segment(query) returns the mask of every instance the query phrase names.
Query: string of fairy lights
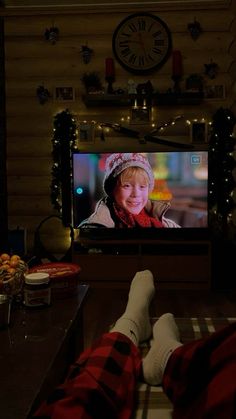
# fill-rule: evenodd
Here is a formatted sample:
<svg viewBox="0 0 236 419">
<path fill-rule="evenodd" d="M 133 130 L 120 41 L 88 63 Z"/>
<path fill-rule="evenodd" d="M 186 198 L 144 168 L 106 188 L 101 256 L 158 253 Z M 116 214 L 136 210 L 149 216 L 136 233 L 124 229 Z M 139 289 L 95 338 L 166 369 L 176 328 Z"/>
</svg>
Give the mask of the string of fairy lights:
<svg viewBox="0 0 236 419">
<path fill-rule="evenodd" d="M 115 122 L 113 123 L 100 122 L 93 120 L 89 121 L 85 119 L 80 121 L 80 124 L 88 125 L 92 126 L 100 132 L 101 137 L 101 130 L 105 134 L 111 133 L 116 126 L 121 128 L 121 133 L 123 128 L 124 130 L 129 128 L 132 133 L 132 128 L 130 128 L 130 120 L 131 118 L 129 114 L 128 116 L 124 116 L 120 118 L 120 123 Z M 158 132 L 163 134 L 168 127 L 176 125 L 179 121 L 184 119 L 184 115 L 178 115 L 167 122 L 162 122 L 164 123 L 159 124 L 153 121 L 149 123 L 149 125 L 145 124 L 147 132 L 147 127 L 151 129 L 150 133 Z M 191 128 L 192 124 L 197 123 L 205 123 L 208 128 L 207 132 L 209 132 L 212 125 L 212 121 L 204 117 L 199 117 L 201 118 L 185 119 L 185 125 Z M 79 138 L 79 131 L 76 132 Z M 206 140 L 207 142 L 207 137 Z"/>
<path fill-rule="evenodd" d="M 216 223 L 221 227 L 233 223 L 236 227 L 236 180 L 233 174 L 236 167 L 235 150 L 234 150 L 236 142 L 233 132 L 234 126 L 236 122 L 233 113 L 228 109 L 220 108 L 213 116 L 211 121 L 204 118 L 185 119 L 185 124 L 189 126 L 199 122 L 205 124 L 208 128 L 209 169 L 209 207 L 212 223 Z M 67 182 L 67 187 L 72 184 L 71 156 L 74 150 L 78 150 L 78 145 L 79 127 L 76 121 L 76 117 L 67 109 L 55 115 L 52 142 L 53 149 L 52 154 L 53 159 L 51 187 L 51 201 L 54 209 L 60 212 L 63 210 L 64 202 L 69 200 L 68 191 L 65 192 L 65 182 Z M 130 116 L 121 117 L 120 123 L 103 123 L 95 121 L 82 121 L 83 124 L 93 125 L 94 129 L 97 128 L 100 133 L 101 140 L 105 140 L 105 134 L 113 130 L 127 136 L 139 138 L 139 131 L 129 127 Z M 155 136 L 157 134 L 162 133 L 169 127 L 184 119 L 183 115 L 179 115 L 168 121 L 159 125 L 153 121 L 150 124 L 150 133 Z M 67 197 L 63 197 L 63 190 Z"/>
</svg>

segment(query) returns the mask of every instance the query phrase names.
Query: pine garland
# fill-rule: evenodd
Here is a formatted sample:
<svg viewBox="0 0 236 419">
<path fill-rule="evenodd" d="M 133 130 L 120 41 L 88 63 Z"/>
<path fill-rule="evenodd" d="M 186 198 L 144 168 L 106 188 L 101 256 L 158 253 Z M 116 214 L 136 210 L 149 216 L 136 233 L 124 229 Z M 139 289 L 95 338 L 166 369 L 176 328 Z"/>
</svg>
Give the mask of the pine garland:
<svg viewBox="0 0 236 419">
<path fill-rule="evenodd" d="M 70 224 L 71 220 L 71 186 L 72 182 L 71 163 L 71 154 L 76 148 L 76 123 L 72 114 L 67 109 L 55 115 L 54 120 L 54 125 L 52 142 L 53 148 L 52 155 L 53 159 L 51 189 L 51 201 L 54 209 L 56 209 L 62 215 L 63 223 L 66 225 Z"/>
<path fill-rule="evenodd" d="M 226 228 L 231 221 L 232 211 L 235 206 L 235 203 L 232 196 L 233 195 L 233 191 L 236 186 L 232 171 L 235 168 L 236 164 L 233 153 L 235 144 L 235 138 L 233 135 L 233 129 L 236 122 L 234 115 L 229 109 L 219 108 L 213 116 L 212 130 L 209 145 L 209 206 L 212 223 L 216 224 L 221 232 Z"/>
</svg>

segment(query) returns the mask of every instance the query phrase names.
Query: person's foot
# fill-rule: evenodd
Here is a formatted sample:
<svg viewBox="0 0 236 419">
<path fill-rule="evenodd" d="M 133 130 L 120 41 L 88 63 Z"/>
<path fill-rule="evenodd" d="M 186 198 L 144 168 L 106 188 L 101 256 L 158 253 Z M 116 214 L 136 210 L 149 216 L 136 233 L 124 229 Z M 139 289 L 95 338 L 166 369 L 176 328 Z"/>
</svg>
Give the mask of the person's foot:
<svg viewBox="0 0 236 419">
<path fill-rule="evenodd" d="M 167 364 L 169 358 L 173 351 L 177 348 L 182 345 L 180 341 L 179 331 L 172 313 L 166 313 L 159 318 L 153 327 L 153 340 L 151 343 L 151 347 L 147 355 L 143 360 L 143 374 L 145 382 L 151 385 L 156 385 L 161 384 L 165 368 Z"/>
<path fill-rule="evenodd" d="M 109 332 L 114 332 L 114 331 L 122 333 L 129 337 L 137 346 L 139 342 L 147 340 L 150 337 L 152 332 L 149 315 L 149 306 L 155 292 L 154 280 L 151 271 L 147 270 L 136 272 L 131 284 L 129 292 L 127 305 L 124 313 L 116 322 L 114 326 Z"/>
</svg>

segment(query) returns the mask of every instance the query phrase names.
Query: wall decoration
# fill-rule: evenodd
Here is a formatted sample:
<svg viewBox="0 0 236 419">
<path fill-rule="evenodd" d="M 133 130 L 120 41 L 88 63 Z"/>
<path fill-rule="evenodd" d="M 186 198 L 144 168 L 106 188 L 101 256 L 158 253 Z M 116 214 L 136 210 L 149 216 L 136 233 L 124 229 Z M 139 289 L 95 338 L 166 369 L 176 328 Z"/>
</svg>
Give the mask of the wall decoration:
<svg viewBox="0 0 236 419">
<path fill-rule="evenodd" d="M 150 80 L 147 80 L 149 81 L 143 83 L 137 84 L 136 90 L 138 95 L 142 95 L 151 96 L 154 90 L 154 88 Z"/>
<path fill-rule="evenodd" d="M 204 98 L 208 100 L 224 100 L 225 98 L 225 86 L 223 85 L 206 85 L 204 89 Z"/>
<path fill-rule="evenodd" d="M 100 75 L 95 71 L 91 72 L 87 72 L 82 75 L 81 80 L 85 87 L 86 91 L 87 94 L 92 93 L 104 93 L 104 90 L 101 82 Z"/>
<path fill-rule="evenodd" d="M 76 148 L 76 125 L 75 118 L 67 109 L 55 115 L 53 125 L 54 125 L 52 141 L 53 150 L 52 151 L 53 164 L 51 174 L 52 172 L 51 189 L 51 201 L 53 208 L 59 212 L 62 217 L 63 225 L 67 225 L 71 223 L 71 154 Z"/>
<path fill-rule="evenodd" d="M 172 41 L 171 37 L 171 33 L 166 23 L 154 14 L 140 12 L 128 16 L 120 22 L 113 33 L 112 46 L 115 57 L 121 66 L 125 68 L 126 70 L 140 75 L 147 74 L 163 66 L 169 57 L 171 50 Z"/>
<path fill-rule="evenodd" d="M 126 119 L 128 125 L 130 122 L 130 116 L 126 117 L 128 118 L 121 117 L 122 124 L 115 122 L 99 122 L 93 121 L 89 122 L 85 121 L 82 123 L 87 125 L 91 124 L 97 127 L 100 132 L 100 137 L 102 141 L 105 141 L 105 131 L 108 132 L 110 128 L 124 136 L 138 139 L 142 143 L 150 142 L 164 145 L 173 147 L 190 149 L 195 147 L 189 143 L 184 143 L 166 139 L 162 137 L 157 137 L 158 134 L 167 127 L 173 125 L 185 117 L 182 115 L 177 115 L 177 116 L 164 123 L 157 125 L 150 121 L 152 129 L 151 131 L 143 136 L 142 130 L 139 131 L 137 127 L 131 127 L 127 125 L 122 125 Z M 189 126 L 191 123 L 190 121 L 186 121 Z M 150 110 L 149 114 L 150 116 L 151 108 L 146 108 Z M 134 107 L 138 110 L 138 105 Z M 134 126 L 136 122 L 135 121 Z"/>
<path fill-rule="evenodd" d="M 195 18 L 194 21 L 190 23 L 189 23 L 187 27 L 191 37 L 192 37 L 193 40 L 197 40 L 201 33 L 202 33 L 202 29 L 200 24 Z"/>
<path fill-rule="evenodd" d="M 51 96 L 51 95 L 48 89 L 43 86 L 44 85 L 39 85 L 36 90 L 36 94 L 38 98 L 40 104 L 44 104 L 48 101 Z"/>
<path fill-rule="evenodd" d="M 130 124 L 149 124 L 150 120 L 151 109 L 150 107 L 142 106 L 135 106 L 131 108 L 130 120 Z"/>
<path fill-rule="evenodd" d="M 82 45 L 81 48 L 80 52 L 84 63 L 87 64 L 90 62 L 93 54 L 93 49 L 90 48 L 86 45 Z"/>
<path fill-rule="evenodd" d="M 203 77 L 199 74 L 194 73 L 196 74 L 192 74 L 187 77 L 186 80 L 185 84 L 186 88 L 187 91 L 200 92 L 204 91 L 203 90 Z"/>
<path fill-rule="evenodd" d="M 53 26 L 48 29 L 46 29 L 44 35 L 45 39 L 51 43 L 53 45 L 58 41 L 59 37 L 59 29 L 57 27 Z"/>
<path fill-rule="evenodd" d="M 213 116 L 212 130 L 209 140 L 209 199 L 210 223 L 215 227 L 213 231 L 219 233 L 225 237 L 230 236 L 230 229 L 232 236 L 230 237 L 235 237 L 235 226 L 231 225 L 233 224 L 232 216 L 236 208 L 235 202 L 233 198 L 233 191 L 235 190 L 236 184 L 235 179 L 233 175 L 233 171 L 236 166 L 236 162 L 234 156 L 234 151 L 236 142 L 233 134 L 236 121 L 235 116 L 230 109 L 220 107 Z"/>
<path fill-rule="evenodd" d="M 86 143 L 86 144 L 95 142 L 94 141 L 95 135 L 95 123 L 89 123 L 85 121 L 86 122 L 81 122 L 79 123 L 78 132 L 78 138 L 80 143 Z"/>
<path fill-rule="evenodd" d="M 130 94 L 137 94 L 137 84 L 133 79 L 129 79 L 127 82 L 127 93 Z"/>
<path fill-rule="evenodd" d="M 206 64 L 204 64 L 205 70 L 205 75 L 207 75 L 210 79 L 214 79 L 217 75 L 219 70 L 218 64 L 214 62 L 211 61 L 210 63 Z"/>
<path fill-rule="evenodd" d="M 74 101 L 75 99 L 75 89 L 72 87 L 56 87 L 55 90 L 55 100 L 62 101 Z"/>
<path fill-rule="evenodd" d="M 208 128 L 206 122 L 204 121 L 194 121 L 190 126 L 190 131 L 191 141 L 193 144 L 197 144 L 206 143 L 207 141 Z"/>
</svg>

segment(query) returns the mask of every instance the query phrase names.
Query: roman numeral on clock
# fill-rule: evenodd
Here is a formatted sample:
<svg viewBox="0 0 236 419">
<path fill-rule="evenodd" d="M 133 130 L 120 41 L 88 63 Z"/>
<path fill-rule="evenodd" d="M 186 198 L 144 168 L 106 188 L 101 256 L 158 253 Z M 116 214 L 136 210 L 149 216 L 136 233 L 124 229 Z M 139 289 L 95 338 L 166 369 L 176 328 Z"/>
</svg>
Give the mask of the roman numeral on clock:
<svg viewBox="0 0 236 419">
<path fill-rule="evenodd" d="M 128 26 L 131 32 L 137 32 L 138 30 L 135 24 L 134 23 L 130 23 Z"/>
<path fill-rule="evenodd" d="M 134 54 L 133 54 L 129 57 L 129 61 L 128 59 L 129 63 L 134 64 L 135 64 L 135 63 L 137 56 Z"/>
<path fill-rule="evenodd" d="M 122 56 L 125 57 L 129 55 L 130 53 L 131 55 L 131 51 L 130 48 L 126 47 L 128 48 L 126 48 L 122 50 L 121 51 Z"/>
<path fill-rule="evenodd" d="M 155 47 L 151 49 L 153 50 L 152 51 L 156 54 L 161 54 L 162 51 L 160 51 L 162 50 Z"/>
<path fill-rule="evenodd" d="M 140 66 L 144 66 L 145 62 L 145 57 L 143 56 L 139 56 L 139 60 L 138 58 L 139 64 Z"/>
<path fill-rule="evenodd" d="M 138 23 L 138 27 L 140 31 L 145 31 L 146 29 L 146 21 L 142 19 L 143 20 L 139 20 Z"/>
</svg>

